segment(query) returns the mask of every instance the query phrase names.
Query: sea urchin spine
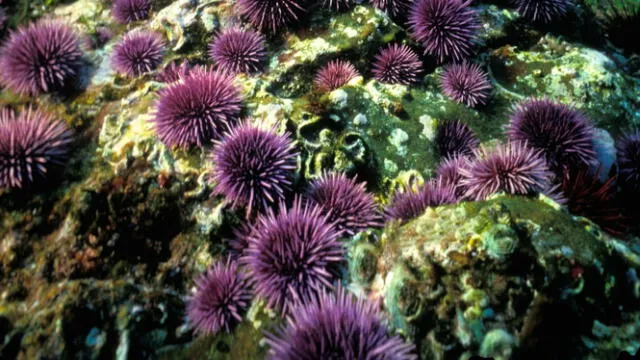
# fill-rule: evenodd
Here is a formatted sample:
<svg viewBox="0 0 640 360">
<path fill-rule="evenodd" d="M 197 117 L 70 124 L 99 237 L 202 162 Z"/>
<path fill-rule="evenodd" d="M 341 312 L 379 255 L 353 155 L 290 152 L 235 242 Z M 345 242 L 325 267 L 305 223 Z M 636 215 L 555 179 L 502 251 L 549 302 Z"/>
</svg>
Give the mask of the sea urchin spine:
<svg viewBox="0 0 640 360">
<path fill-rule="evenodd" d="M 382 225 L 381 217 L 372 195 L 366 192 L 365 187 L 365 183 L 356 183 L 355 180 L 347 178 L 344 174 L 324 173 L 320 178 L 312 182 L 308 193 L 308 197 L 311 202 L 320 206 L 329 214 L 330 221 L 334 223 L 338 230 L 349 236 L 372 227 L 378 227 Z"/>
<path fill-rule="evenodd" d="M 250 30 L 244 30 L 236 28 L 230 28 L 223 31 L 214 39 L 209 48 L 209 55 L 216 63 L 219 69 L 234 73 L 251 73 L 258 72 L 261 68 L 266 55 L 264 39 L 262 35 Z"/>
<path fill-rule="evenodd" d="M 203 69 L 196 69 L 180 81 L 173 83 L 161 90 L 155 109 L 155 116 L 153 120 L 158 136 L 165 145 L 186 148 L 194 146 L 201 147 L 217 139 L 234 124 L 241 111 L 242 103 L 242 98 L 230 75 L 225 73 Z"/>
<path fill-rule="evenodd" d="M 479 65 L 463 62 L 459 64 L 453 64 L 446 67 L 440 79 L 440 85 L 443 92 L 452 100 L 473 108 L 477 106 L 486 104 L 489 98 L 492 88 L 491 84 L 486 73 L 481 69 Z"/>
<path fill-rule="evenodd" d="M 224 195 L 233 207 L 246 206 L 247 218 L 256 212 L 260 212 L 283 200 L 290 191 L 295 174 L 297 153 L 292 142 L 287 135 L 279 135 L 272 131 L 251 125 L 249 121 L 245 121 L 232 129 L 221 141 L 217 142 L 212 155 L 212 160 L 214 168 L 210 178 L 215 185 L 215 193 Z"/>
<path fill-rule="evenodd" d="M 136 77 L 156 69 L 160 65 L 162 61 L 165 43 L 157 33 L 134 30 L 126 34 L 121 41 L 117 43 L 114 47 L 112 58 L 113 67 L 120 73 L 132 77 Z"/>
<path fill-rule="evenodd" d="M 319 90 L 325 92 L 334 90 L 346 84 L 351 80 L 359 75 L 359 73 L 355 67 L 349 62 L 340 60 L 335 60 L 328 63 L 319 70 L 316 75 L 314 81 L 315 87 Z"/>
<path fill-rule="evenodd" d="M 322 208 L 317 206 L 303 205 L 301 199 L 296 199 L 291 209 L 282 204 L 277 215 L 272 211 L 258 218 L 259 231 L 254 232 L 249 240 L 249 246 L 242 260 L 254 282 L 256 294 L 264 298 L 271 309 L 281 310 L 283 314 L 289 314 L 295 305 L 308 302 L 319 296 L 324 290 L 332 287 L 332 283 L 339 279 L 339 267 L 343 260 L 344 248 L 339 239 L 340 234 L 328 220 L 328 215 L 322 215 Z"/>
<path fill-rule="evenodd" d="M 237 3 L 241 13 L 247 18 L 252 25 L 261 30 L 275 33 L 282 28 L 299 20 L 306 10 L 303 6 L 303 1 L 299 0 L 238 0 Z"/>
<path fill-rule="evenodd" d="M 10 34 L 9 38 L 0 49 L 0 67 L 2 68 L 1 83 L 8 88 L 20 94 L 39 95 L 37 94 L 64 90 L 70 87 L 77 77 L 82 65 L 81 59 L 83 55 L 78 38 L 70 27 L 59 22 L 49 21 L 40 21 L 18 29 Z"/>
<path fill-rule="evenodd" d="M 242 321 L 242 315 L 248 307 L 252 296 L 247 281 L 239 271 L 236 263 L 228 259 L 226 262 L 216 262 L 203 274 L 195 280 L 197 291 L 187 300 L 186 309 L 187 316 L 196 333 L 205 334 L 215 334 L 222 330 L 229 332 L 234 325 Z"/>
<path fill-rule="evenodd" d="M 381 51 L 375 58 L 372 71 L 377 80 L 384 83 L 395 84 L 410 85 L 416 83 L 422 71 L 422 63 L 415 52 L 409 46 L 398 44 L 393 44 L 381 50 Z"/>
<path fill-rule="evenodd" d="M 362 299 L 356 299 L 340 286 L 334 295 L 325 291 L 316 299 L 307 304 L 296 308 L 295 315 L 290 318 L 286 327 L 275 333 L 267 334 L 266 339 L 270 347 L 269 360 L 291 360 L 305 358 L 299 354 L 309 355 L 311 359 L 381 359 L 412 360 L 417 359 L 415 345 L 404 342 L 399 336 L 390 336 L 382 320 L 382 314 L 375 303 Z"/>
<path fill-rule="evenodd" d="M 433 56 L 441 63 L 448 59 L 458 62 L 470 56 L 477 37 L 477 32 L 480 27 L 475 11 L 469 9 L 470 1 L 456 0 L 418 0 L 413 3 L 409 16 L 409 23 L 413 37 L 425 47 L 425 54 Z"/>
<path fill-rule="evenodd" d="M 23 188 L 45 179 L 54 168 L 59 167 L 66 162 L 73 137 L 71 132 L 64 122 L 53 120 L 52 116 L 33 108 L 28 108 L 17 114 L 7 109 L 0 110 L 0 188 Z"/>
</svg>

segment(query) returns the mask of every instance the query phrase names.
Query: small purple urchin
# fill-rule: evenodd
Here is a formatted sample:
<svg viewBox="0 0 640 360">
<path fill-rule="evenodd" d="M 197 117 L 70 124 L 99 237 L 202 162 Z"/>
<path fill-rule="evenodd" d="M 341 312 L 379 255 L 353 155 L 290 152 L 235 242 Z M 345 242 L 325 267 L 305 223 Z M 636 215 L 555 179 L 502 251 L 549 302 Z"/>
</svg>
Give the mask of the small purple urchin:
<svg viewBox="0 0 640 360">
<path fill-rule="evenodd" d="M 156 33 L 135 30 L 126 34 L 121 41 L 114 46 L 112 61 L 115 70 L 130 77 L 136 77 L 156 69 L 161 64 L 163 56 L 163 51 L 165 44 L 161 37 Z"/>
<path fill-rule="evenodd" d="M 572 0 L 515 0 L 518 12 L 523 16 L 535 22 L 543 22 L 545 23 L 563 17 L 573 5 Z"/>
<path fill-rule="evenodd" d="M 303 6 L 303 1 L 299 0 L 238 0 L 237 3 L 241 13 L 248 19 L 250 23 L 260 30 L 270 32 L 274 34 L 283 28 L 299 20 L 306 10 Z"/>
<path fill-rule="evenodd" d="M 319 70 L 316 75 L 314 81 L 314 86 L 319 90 L 325 92 L 334 90 L 346 84 L 354 78 L 360 75 L 356 68 L 350 62 L 339 60 L 335 60 L 328 63 Z"/>
<path fill-rule="evenodd" d="M 290 191 L 295 174 L 297 153 L 288 135 L 279 135 L 272 131 L 259 128 L 246 121 L 235 127 L 221 141 L 217 142 L 212 155 L 214 167 L 210 177 L 215 184 L 215 193 L 224 195 L 233 207 L 246 206 L 246 214 L 248 218 L 256 212 L 260 212 L 283 200 Z"/>
<path fill-rule="evenodd" d="M 74 136 L 63 121 L 56 121 L 48 114 L 33 108 L 28 108 L 17 114 L 7 108 L 0 111 L 0 188 L 21 188 L 30 186 L 37 182 L 46 178 L 54 168 L 62 166 L 67 160 L 70 146 Z"/>
<path fill-rule="evenodd" d="M 544 192 L 551 188 L 552 173 L 548 169 L 546 161 L 540 152 L 529 147 L 524 143 L 513 143 L 501 144 L 491 151 L 481 147 L 476 151 L 476 158 L 466 167 L 460 169 L 462 177 L 460 184 L 466 188 L 465 198 L 473 200 L 482 200 L 499 191 L 503 191 L 509 194 L 522 195 Z"/>
<path fill-rule="evenodd" d="M 283 315 L 289 314 L 293 306 L 310 301 L 320 295 L 323 290 L 332 287 L 332 283 L 339 279 L 339 268 L 343 261 L 344 248 L 339 239 L 340 234 L 328 220 L 328 214 L 323 215 L 323 209 L 318 206 L 303 205 L 301 199 L 295 199 L 292 207 L 288 209 L 282 203 L 277 215 L 270 209 L 267 214 L 258 218 L 259 231 L 255 231 L 249 239 L 249 245 L 242 260 L 249 272 L 249 277 L 254 280 L 256 294 L 264 298 L 270 308 L 281 310 Z"/>
<path fill-rule="evenodd" d="M 473 131 L 464 123 L 458 120 L 452 120 L 439 123 L 436 129 L 436 133 L 434 141 L 439 154 L 443 158 L 452 157 L 457 155 L 466 156 L 472 156 L 477 147 L 479 146 L 480 142 Z"/>
<path fill-rule="evenodd" d="M 201 147 L 210 143 L 219 137 L 233 125 L 240 113 L 242 105 L 242 97 L 233 82 L 232 76 L 225 73 L 203 69 L 196 69 L 191 71 L 189 75 L 180 81 L 173 83 L 159 92 L 159 98 L 156 104 L 154 122 L 157 134 L 161 141 L 167 145 L 188 148 L 195 145 Z"/>
<path fill-rule="evenodd" d="M 492 91 L 492 87 L 487 75 L 477 64 L 473 64 L 465 62 L 458 64 L 453 64 L 446 66 L 440 80 L 440 86 L 444 94 L 454 101 L 465 105 L 469 107 L 474 107 L 486 104 Z"/>
<path fill-rule="evenodd" d="M 266 56 L 264 37 L 260 34 L 250 30 L 244 30 L 237 28 L 230 28 L 223 31 L 214 39 L 209 48 L 209 55 L 212 60 L 216 62 L 217 66 L 222 70 L 234 73 L 254 73 L 260 71 Z"/>
<path fill-rule="evenodd" d="M 152 5 L 151 0 L 113 0 L 112 7 L 112 17 L 118 22 L 122 24 L 127 24 L 131 22 L 148 19 Z"/>
<path fill-rule="evenodd" d="M 457 155 L 452 157 L 448 157 L 442 160 L 435 171 L 436 179 L 444 184 L 454 188 L 456 196 L 462 199 L 467 189 L 461 185 L 462 175 L 460 171 L 463 168 L 469 166 L 471 159 L 467 157 Z"/>
<path fill-rule="evenodd" d="M 399 336 L 390 336 L 382 320 L 382 314 L 376 303 L 362 299 L 356 299 L 340 286 L 334 295 L 324 292 L 316 299 L 305 305 L 296 308 L 295 315 L 289 318 L 286 327 L 278 329 L 275 333 L 267 333 L 266 340 L 270 347 L 269 359 L 274 360 L 322 359 L 381 359 L 410 360 L 417 359 L 415 345 L 404 342 Z"/>
<path fill-rule="evenodd" d="M 353 0 L 324 0 L 323 3 L 323 7 L 330 9 L 334 11 L 339 11 L 350 8 L 353 4 Z"/>
<path fill-rule="evenodd" d="M 459 200 L 455 191 L 455 187 L 450 184 L 440 180 L 432 180 L 423 185 L 417 192 L 410 190 L 396 194 L 391 203 L 385 208 L 385 215 L 388 220 L 396 220 L 407 221 L 416 218 L 423 214 L 428 207 L 455 203 Z"/>
<path fill-rule="evenodd" d="M 422 71 L 422 63 L 414 51 L 406 45 L 398 44 L 392 44 L 382 50 L 375 58 L 372 71 L 377 80 L 384 83 L 410 85 L 416 83 Z"/>
<path fill-rule="evenodd" d="M 344 234 L 348 236 L 352 236 L 357 233 L 372 227 L 378 227 L 382 225 L 381 217 L 372 195 L 366 192 L 365 187 L 365 183 L 358 183 L 353 179 L 349 179 L 343 174 L 323 173 L 320 178 L 312 182 L 308 193 L 308 197 L 311 203 L 321 206 L 329 216 L 330 222 L 334 223 L 337 229 Z"/>
<path fill-rule="evenodd" d="M 34 95 L 67 89 L 73 84 L 82 66 L 82 53 L 79 40 L 75 33 L 70 27 L 59 22 L 51 21 L 40 21 L 20 28 L 10 34 L 9 38 L 0 49 L 0 66 L 2 70 L 1 80 L 2 84 L 16 93 Z"/>
<path fill-rule="evenodd" d="M 507 135 L 510 141 L 526 141 L 531 148 L 541 151 L 551 169 L 561 174 L 564 167 L 576 164 L 592 165 L 597 163 L 596 155 L 593 144 L 594 134 L 594 129 L 585 115 L 563 104 L 556 103 L 548 99 L 528 99 L 518 105 L 511 116 L 507 131 Z"/>
<path fill-rule="evenodd" d="M 637 193 L 640 193 L 640 130 L 636 130 L 626 134 L 620 139 L 618 141 L 616 146 L 617 150 L 617 162 L 620 182 L 624 189 L 628 189 Z"/>
<path fill-rule="evenodd" d="M 440 63 L 448 59 L 458 62 L 470 56 L 477 37 L 477 32 L 480 27 L 475 11 L 469 8 L 471 1 L 453 0 L 418 0 L 412 4 L 409 16 L 409 23 L 413 37 L 425 47 L 425 53 L 435 57 Z"/>
<path fill-rule="evenodd" d="M 222 330 L 230 332 L 233 326 L 242 321 L 242 315 L 248 307 L 252 296 L 246 277 L 239 273 L 237 264 L 229 259 L 225 262 L 215 262 L 206 272 L 196 279 L 196 292 L 187 300 L 186 311 L 189 322 L 194 329 L 196 333 L 207 335 L 217 333 Z"/>
<path fill-rule="evenodd" d="M 385 12 L 394 17 L 405 16 L 409 11 L 413 0 L 369 0 L 370 3 L 375 7 Z"/>
<path fill-rule="evenodd" d="M 167 65 L 157 74 L 156 79 L 161 82 L 168 83 L 172 83 L 177 81 L 189 75 L 193 67 L 186 59 L 181 62 L 177 61 L 173 61 Z"/>
</svg>

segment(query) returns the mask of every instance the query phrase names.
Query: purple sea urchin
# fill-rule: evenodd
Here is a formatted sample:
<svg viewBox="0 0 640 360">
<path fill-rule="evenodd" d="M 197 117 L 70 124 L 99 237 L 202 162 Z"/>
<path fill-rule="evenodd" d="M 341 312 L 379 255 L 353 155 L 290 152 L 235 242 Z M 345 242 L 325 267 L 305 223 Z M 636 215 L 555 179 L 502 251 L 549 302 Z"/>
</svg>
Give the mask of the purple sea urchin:
<svg viewBox="0 0 640 360">
<path fill-rule="evenodd" d="M 594 130 L 587 117 L 580 112 L 563 104 L 556 103 L 547 99 L 528 99 L 517 106 L 511 117 L 507 132 L 510 141 L 526 141 L 531 148 L 541 151 L 552 170 L 561 173 L 563 167 L 575 164 L 593 165 L 597 161 L 595 151 L 593 146 Z"/>
<path fill-rule="evenodd" d="M 368 228 L 374 227 L 378 227 L 382 225 L 381 217 L 372 195 L 366 192 L 365 187 L 365 183 L 358 183 L 353 179 L 349 179 L 343 174 L 334 174 L 324 173 L 320 178 L 312 182 L 308 193 L 308 197 L 311 203 L 321 206 L 328 215 L 330 222 L 334 223 L 337 229 L 347 236 L 351 236 Z"/>
<path fill-rule="evenodd" d="M 314 81 L 314 86 L 319 90 L 325 92 L 334 90 L 346 84 L 354 78 L 360 75 L 356 68 L 350 62 L 339 60 L 335 60 L 328 63 L 319 70 L 316 75 Z"/>
<path fill-rule="evenodd" d="M 261 68 L 266 56 L 264 37 L 260 34 L 250 30 L 244 30 L 237 28 L 230 28 L 221 32 L 210 45 L 209 50 L 209 55 L 216 63 L 219 69 L 234 73 L 251 73 L 258 72 Z"/>
<path fill-rule="evenodd" d="M 252 235 L 256 228 L 249 222 L 244 222 L 241 226 L 233 230 L 233 238 L 227 241 L 229 249 L 230 257 L 233 259 L 238 259 L 244 256 L 244 251 L 248 248 L 249 244 L 249 239 Z"/>
<path fill-rule="evenodd" d="M 432 180 L 425 184 L 416 192 L 409 190 L 395 195 L 390 205 L 385 208 L 385 215 L 387 219 L 406 221 L 413 219 L 423 214 L 426 209 L 431 206 L 438 206 L 457 202 L 458 198 L 455 192 L 455 187 L 450 184 L 440 180 Z"/>
<path fill-rule="evenodd" d="M 138 21 L 148 19 L 152 5 L 151 0 L 113 0 L 111 13 L 114 19 L 121 24 L 127 24 L 134 21 Z"/>
<path fill-rule="evenodd" d="M 282 28 L 299 20 L 306 11 L 301 0 L 238 0 L 237 5 L 242 13 L 249 21 L 253 25 L 260 30 L 275 33 Z"/>
<path fill-rule="evenodd" d="M 546 161 L 540 151 L 532 149 L 524 143 L 515 143 L 501 144 L 492 150 L 481 147 L 476 151 L 476 159 L 467 166 L 460 169 L 462 176 L 461 185 L 467 188 L 465 198 L 473 200 L 482 200 L 495 193 L 503 191 L 509 194 L 522 195 L 543 192 L 551 188 L 550 181 L 552 174 L 548 169 Z"/>
<path fill-rule="evenodd" d="M 415 346 L 404 342 L 400 337 L 388 335 L 387 330 L 382 321 L 382 314 L 375 303 L 360 299 L 356 299 L 340 287 L 334 295 L 323 291 L 320 297 L 303 306 L 296 308 L 295 315 L 290 318 L 286 327 L 274 333 L 267 334 L 266 339 L 270 348 L 269 359 L 276 360 L 319 359 L 381 359 L 410 360 L 417 359 L 415 352 Z"/>
<path fill-rule="evenodd" d="M 393 44 L 381 50 L 374 60 L 372 72 L 377 80 L 384 83 L 410 85 L 418 81 L 418 77 L 422 71 L 422 62 L 411 48 L 405 45 L 399 44 Z"/>
<path fill-rule="evenodd" d="M 317 206 L 303 205 L 301 200 L 297 199 L 289 210 L 282 203 L 276 216 L 272 210 L 258 218 L 259 231 L 254 232 L 249 240 L 249 246 L 245 253 L 243 260 L 255 285 L 256 294 L 264 298 L 270 308 L 281 310 L 283 314 L 288 314 L 294 305 L 307 302 L 319 296 L 323 290 L 332 287 L 332 283 L 339 278 L 339 266 L 343 260 L 344 249 L 338 238 L 340 234 L 328 220 L 328 214 L 323 215 L 323 209 Z"/>
<path fill-rule="evenodd" d="M 215 193 L 224 195 L 233 207 L 246 206 L 247 217 L 256 212 L 262 211 L 283 200 L 290 191 L 295 174 L 297 154 L 291 141 L 287 135 L 279 135 L 270 130 L 261 129 L 245 121 L 232 129 L 229 134 L 217 143 L 212 155 L 214 168 L 211 174 L 211 179 L 215 184 Z"/>
<path fill-rule="evenodd" d="M 448 65 L 445 69 L 440 79 L 440 85 L 444 94 L 454 101 L 473 107 L 486 104 L 489 98 L 492 88 L 491 84 L 486 73 L 481 69 L 479 65 L 465 62 Z"/>
<path fill-rule="evenodd" d="M 618 141 L 616 146 L 617 150 L 617 160 L 620 182 L 623 188 L 634 192 L 640 194 L 640 130 L 636 130 L 626 134 L 620 139 Z"/>
<path fill-rule="evenodd" d="M 70 27 L 59 22 L 49 21 L 40 21 L 18 29 L 10 34 L 9 39 L 5 42 L 0 50 L 0 65 L 2 72 L 0 79 L 2 84 L 13 91 L 22 94 L 35 95 L 67 89 L 73 84 L 82 66 L 82 53 L 79 39 Z"/>
<path fill-rule="evenodd" d="M 135 30 L 126 34 L 121 41 L 116 44 L 113 51 L 112 59 L 112 63 L 115 70 L 130 77 L 136 77 L 155 69 L 161 64 L 163 56 L 163 51 L 165 44 L 158 33 L 139 31 Z"/>
<path fill-rule="evenodd" d="M 220 137 L 236 120 L 240 113 L 242 105 L 242 99 L 238 90 L 234 85 L 231 75 L 219 72 L 202 69 L 193 71 L 181 81 L 173 83 L 160 91 L 153 120 L 158 136 L 166 145 L 187 148 L 193 146 L 203 146 Z"/>
<path fill-rule="evenodd" d="M 457 155 L 466 156 L 472 156 L 475 149 L 479 146 L 480 142 L 472 130 L 464 123 L 458 120 L 450 120 L 438 124 L 434 141 L 439 154 L 442 158 L 452 157 Z"/>
<path fill-rule="evenodd" d="M 228 259 L 226 262 L 215 262 L 206 272 L 196 279 L 196 293 L 188 299 L 186 305 L 186 311 L 189 322 L 198 334 L 214 334 L 223 330 L 230 332 L 233 326 L 242 321 L 242 315 L 248 307 L 252 296 L 247 280 L 240 274 L 236 263 Z"/>
<path fill-rule="evenodd" d="M 350 8 L 353 4 L 353 0 L 324 0 L 323 3 L 323 7 L 330 9 L 334 11 L 339 11 Z"/>
<path fill-rule="evenodd" d="M 192 69 L 191 65 L 186 59 L 181 62 L 176 60 L 170 63 L 163 68 L 161 72 L 160 71 L 156 77 L 158 81 L 166 83 L 172 83 L 177 81 L 189 75 Z"/>
<path fill-rule="evenodd" d="M 56 121 L 48 114 L 33 108 L 28 108 L 17 114 L 7 109 L 0 110 L 0 188 L 24 188 L 44 179 L 55 168 L 64 164 L 68 157 L 69 149 L 73 138 L 72 133 L 63 121 Z"/>
<path fill-rule="evenodd" d="M 560 18 L 566 14 L 573 4 L 571 0 L 515 0 L 518 12 L 523 16 L 535 22 L 548 22 Z"/>
<path fill-rule="evenodd" d="M 417 0 L 412 5 L 409 16 L 409 25 L 413 37 L 425 47 L 425 53 L 435 57 L 440 63 L 448 59 L 458 62 L 470 56 L 477 37 L 477 32 L 480 26 L 475 12 L 469 8 L 470 1 L 456 0 Z"/>
<path fill-rule="evenodd" d="M 375 7 L 389 14 L 394 17 L 406 16 L 407 12 L 408 13 L 412 3 L 412 0 L 369 0 L 370 3 Z"/>
<path fill-rule="evenodd" d="M 463 167 L 469 166 L 471 159 L 464 156 L 460 156 L 456 155 L 456 156 L 446 158 L 440 162 L 435 172 L 436 176 L 436 179 L 444 184 L 454 188 L 456 196 L 462 199 L 467 189 L 461 185 L 462 175 L 460 171 Z"/>
</svg>

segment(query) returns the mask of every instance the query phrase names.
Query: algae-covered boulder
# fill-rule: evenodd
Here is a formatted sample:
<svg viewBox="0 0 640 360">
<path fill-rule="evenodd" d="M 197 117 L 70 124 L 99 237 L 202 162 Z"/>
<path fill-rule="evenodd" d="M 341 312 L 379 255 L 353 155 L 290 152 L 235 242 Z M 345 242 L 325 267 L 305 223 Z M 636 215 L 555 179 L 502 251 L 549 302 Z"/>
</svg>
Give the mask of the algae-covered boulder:
<svg viewBox="0 0 640 360">
<path fill-rule="evenodd" d="M 359 240 L 350 249 L 351 282 L 355 288 L 381 298 L 393 324 L 398 330 L 416 341 L 424 359 L 468 358 L 473 355 L 505 359 L 510 358 L 616 358 L 620 349 L 613 350 L 611 343 L 623 344 L 630 353 L 637 351 L 640 341 L 630 339 L 628 334 L 618 334 L 634 324 L 638 315 L 638 280 L 627 277 L 638 269 L 637 256 L 627 257 L 632 253 L 625 245 L 602 234 L 597 227 L 584 219 L 574 218 L 546 202 L 533 199 L 500 196 L 488 201 L 427 209 L 424 215 L 404 225 L 392 224 L 382 233 L 379 241 Z M 602 328 L 607 335 L 599 334 Z"/>
</svg>

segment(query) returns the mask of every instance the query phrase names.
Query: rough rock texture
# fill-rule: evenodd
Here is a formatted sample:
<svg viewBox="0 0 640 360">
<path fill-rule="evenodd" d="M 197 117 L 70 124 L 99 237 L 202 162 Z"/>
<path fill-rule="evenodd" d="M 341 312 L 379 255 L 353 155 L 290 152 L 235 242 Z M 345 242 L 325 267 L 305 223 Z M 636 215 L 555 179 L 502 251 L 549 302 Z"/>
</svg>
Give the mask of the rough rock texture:
<svg viewBox="0 0 640 360">
<path fill-rule="evenodd" d="M 184 302 L 193 287 L 193 279 L 225 251 L 227 241 L 244 216 L 227 208 L 222 197 L 211 197 L 209 149 L 175 150 L 157 140 L 150 121 L 158 90 L 165 86 L 153 73 L 134 79 L 121 78 L 110 67 L 112 46 L 125 32 L 138 28 L 160 32 L 169 42 L 165 63 L 184 58 L 195 64 L 208 65 L 207 46 L 217 30 L 239 22 L 230 1 L 154 0 L 151 19 L 125 26 L 112 23 L 109 1 L 0 0 L 9 10 L 9 27 L 46 16 L 56 16 L 73 25 L 86 38 L 86 66 L 78 80 L 83 90 L 70 95 L 23 98 L 4 90 L 0 94 L 0 106 L 38 105 L 66 122 L 79 136 L 66 169 L 40 188 L 27 192 L 0 190 L 0 359 L 114 358 L 261 359 L 267 351 L 261 335 L 282 320 L 258 299 L 234 333 L 195 338 L 184 320 Z M 548 96 L 584 109 L 599 129 L 599 156 L 608 168 L 614 161 L 612 140 L 629 127 L 640 126 L 640 59 L 610 45 L 595 17 L 579 6 L 562 25 L 537 27 L 528 24 L 504 1 L 473 2 L 483 24 L 475 61 L 488 70 L 495 90 L 488 105 L 473 110 L 445 98 L 437 85 L 442 68 L 423 56 L 425 75 L 418 86 L 383 85 L 372 79 L 370 68 L 374 55 L 389 42 L 400 42 L 421 50 L 407 35 L 400 20 L 390 18 L 365 2 L 339 14 L 316 9 L 303 23 L 269 38 L 265 73 L 235 77 L 245 99 L 243 114 L 295 137 L 300 153 L 295 191 L 303 192 L 309 181 L 328 169 L 360 175 L 382 206 L 398 187 L 428 181 L 439 161 L 432 142 L 439 122 L 458 118 L 468 124 L 486 146 L 502 140 L 510 109 L 524 96 Z M 425 215 L 405 225 L 388 225 L 384 231 L 367 231 L 344 241 L 349 247 L 344 283 L 357 294 L 382 301 L 392 329 L 416 341 L 422 359 L 465 359 L 473 356 L 547 359 L 557 345 L 565 351 L 559 358 L 615 359 L 620 351 L 637 352 L 640 345 L 640 250 L 637 235 L 624 241 L 607 236 L 588 220 L 573 217 L 551 202 L 522 198 L 499 197 L 489 201 L 428 209 Z M 331 93 L 317 93 L 311 83 L 316 70 L 329 61 L 338 58 L 351 61 L 363 75 Z M 103 46 L 96 43 L 99 28 L 114 34 Z"/>
</svg>

